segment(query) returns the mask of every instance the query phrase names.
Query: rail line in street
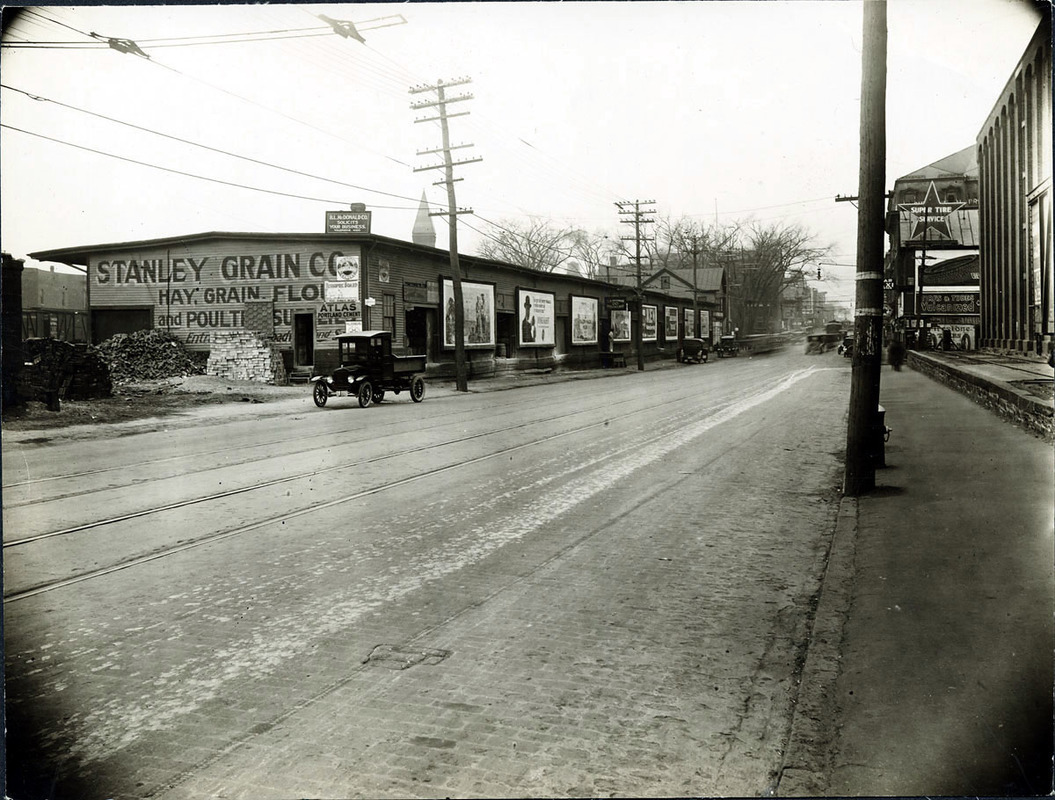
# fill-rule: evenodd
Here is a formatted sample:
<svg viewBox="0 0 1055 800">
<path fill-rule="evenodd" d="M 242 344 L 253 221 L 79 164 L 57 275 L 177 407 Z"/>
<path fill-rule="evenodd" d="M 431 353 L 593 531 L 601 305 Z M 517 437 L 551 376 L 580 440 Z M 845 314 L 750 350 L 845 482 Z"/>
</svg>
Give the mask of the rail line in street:
<svg viewBox="0 0 1055 800">
<path fill-rule="evenodd" d="M 256 521 L 250 524 L 214 532 L 108 565 L 5 594 L 4 603 L 14 602 L 149 563 L 195 548 L 227 539 L 328 509 L 492 459 L 507 457 L 514 452 L 610 425 L 612 421 L 633 418 L 640 413 L 635 410 L 616 415 L 505 447 L 493 452 L 459 460 L 454 463 L 420 471 L 406 477 Z M 164 511 L 209 503 L 220 499 L 313 477 L 322 471 L 316 470 L 171 504 L 167 504 L 139 512 L 4 543 L 4 548 L 31 545 L 47 539 L 96 530 L 128 520 L 145 518 Z M 596 409 L 584 409 L 557 416 L 523 422 L 422 447 L 407 448 L 364 461 L 351 462 L 326 468 L 330 472 L 420 453 L 425 449 L 436 449 L 454 444 L 496 436 L 515 430 L 592 413 Z M 681 414 L 667 417 L 665 428 L 643 441 L 646 445 L 682 431 L 681 417 L 691 415 L 698 419 L 699 407 L 686 406 Z M 729 391 L 741 399 L 723 399 L 709 405 L 705 418 L 717 417 L 719 422 L 728 408 L 745 402 L 741 389 Z M 676 396 L 655 404 L 656 407 L 683 405 L 697 393 Z M 814 367 L 792 373 L 785 380 L 797 380 L 815 372 Z M 759 392 L 756 386 L 749 390 L 749 398 L 773 392 L 771 386 Z M 654 427 L 654 419 L 642 423 Z M 617 404 L 636 402 L 631 398 Z"/>
</svg>

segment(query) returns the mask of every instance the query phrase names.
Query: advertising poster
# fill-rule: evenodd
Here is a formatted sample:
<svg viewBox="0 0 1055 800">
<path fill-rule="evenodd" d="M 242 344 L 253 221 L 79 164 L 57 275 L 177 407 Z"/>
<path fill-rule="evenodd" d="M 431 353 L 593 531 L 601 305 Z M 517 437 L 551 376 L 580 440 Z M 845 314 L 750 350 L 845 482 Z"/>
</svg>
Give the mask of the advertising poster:
<svg viewBox="0 0 1055 800">
<path fill-rule="evenodd" d="M 684 316 L 685 322 L 684 326 L 685 336 L 691 338 L 695 336 L 695 312 L 691 309 L 685 309 Z"/>
<path fill-rule="evenodd" d="M 571 295 L 572 334 L 572 345 L 593 345 L 598 343 L 598 301 L 594 298 L 582 297 Z"/>
<path fill-rule="evenodd" d="M 641 309 L 642 341 L 656 341 L 658 337 L 658 307 L 650 305 L 643 305 Z"/>
<path fill-rule="evenodd" d="M 710 320 L 710 312 L 707 310 L 700 310 L 700 337 L 708 341 L 710 334 L 711 325 Z"/>
<path fill-rule="evenodd" d="M 522 347 L 539 346 L 553 347 L 555 332 L 555 296 L 551 293 L 540 292 L 518 288 L 517 293 L 518 321 L 518 345 Z"/>
<path fill-rule="evenodd" d="M 668 340 L 676 340 L 678 336 L 678 309 L 675 307 L 665 307 L 665 338 Z"/>
<path fill-rule="evenodd" d="M 631 323 L 629 310 L 614 310 L 610 312 L 611 329 L 613 340 L 617 342 L 629 342 L 631 338 Z"/>
<path fill-rule="evenodd" d="M 493 285 L 462 281 L 463 306 L 464 310 L 464 343 L 466 348 L 493 348 L 495 344 L 495 306 Z M 443 329 L 444 345 L 447 350 L 455 347 L 455 332 L 454 327 L 455 313 L 453 280 L 443 279 Z"/>
</svg>

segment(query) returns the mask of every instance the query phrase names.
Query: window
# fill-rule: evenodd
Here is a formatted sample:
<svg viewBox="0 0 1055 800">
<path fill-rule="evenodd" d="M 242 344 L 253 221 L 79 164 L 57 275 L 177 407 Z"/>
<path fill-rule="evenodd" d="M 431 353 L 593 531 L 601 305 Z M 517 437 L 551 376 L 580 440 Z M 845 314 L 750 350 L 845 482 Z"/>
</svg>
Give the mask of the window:
<svg viewBox="0 0 1055 800">
<path fill-rule="evenodd" d="M 670 277 L 666 275 L 660 277 L 660 288 L 663 290 L 670 290 Z"/>
<path fill-rule="evenodd" d="M 382 301 L 383 299 L 383 329 L 395 334 L 395 295 L 391 294 L 383 294 Z"/>
</svg>

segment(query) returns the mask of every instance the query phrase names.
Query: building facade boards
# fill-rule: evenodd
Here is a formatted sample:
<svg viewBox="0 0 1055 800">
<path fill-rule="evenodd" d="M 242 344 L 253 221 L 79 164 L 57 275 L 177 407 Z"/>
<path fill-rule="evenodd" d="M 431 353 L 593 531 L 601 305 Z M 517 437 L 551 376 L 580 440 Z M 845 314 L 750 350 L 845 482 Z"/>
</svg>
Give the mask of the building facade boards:
<svg viewBox="0 0 1055 800">
<path fill-rule="evenodd" d="M 71 342 L 87 342 L 89 338 L 85 275 L 64 273 L 39 269 L 27 268 L 22 271 L 22 339 L 51 338 Z"/>
<path fill-rule="evenodd" d="M 86 267 L 91 339 L 96 344 L 118 333 L 162 327 L 192 350 L 209 351 L 214 333 L 252 329 L 279 345 L 289 372 L 328 372 L 337 362 L 337 335 L 353 329 L 391 330 L 395 346 L 406 353 L 426 354 L 431 374 L 454 373 L 454 300 L 448 251 L 367 233 L 272 234 L 211 232 L 179 237 L 50 250 L 31 254 L 36 259 Z M 672 355 L 682 337 L 699 335 L 699 318 L 687 319 L 693 302 L 656 291 L 644 291 L 640 310 L 631 289 L 578 276 L 541 272 L 460 254 L 467 357 L 471 374 L 491 374 L 497 358 L 511 358 L 513 368 L 600 365 L 600 352 L 608 349 L 613 323 L 618 330 L 616 349 L 629 350 L 633 331 L 644 313 L 643 352 L 646 359 Z M 659 322 L 669 317 L 682 321 L 675 328 Z"/>
<path fill-rule="evenodd" d="M 1055 275 L 1052 246 L 1052 34 L 1049 8 L 976 138 L 980 178 L 981 346 L 994 349 L 1045 354 L 1052 351 L 1055 332 Z"/>
</svg>

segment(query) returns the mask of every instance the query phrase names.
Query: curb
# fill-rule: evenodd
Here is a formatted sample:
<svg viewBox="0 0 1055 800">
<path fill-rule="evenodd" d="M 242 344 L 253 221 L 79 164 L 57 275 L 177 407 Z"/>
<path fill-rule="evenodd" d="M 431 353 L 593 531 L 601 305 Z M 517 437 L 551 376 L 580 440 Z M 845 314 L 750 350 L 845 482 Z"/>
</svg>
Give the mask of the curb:
<svg viewBox="0 0 1055 800">
<path fill-rule="evenodd" d="M 777 796 L 820 796 L 825 794 L 830 774 L 834 733 L 832 724 L 838 704 L 834 687 L 841 671 L 841 653 L 846 619 L 852 602 L 855 582 L 855 561 L 858 526 L 858 498 L 844 496 L 840 502 L 836 523 L 808 641 L 805 661 L 800 678 L 784 758 L 773 793 Z"/>
</svg>

